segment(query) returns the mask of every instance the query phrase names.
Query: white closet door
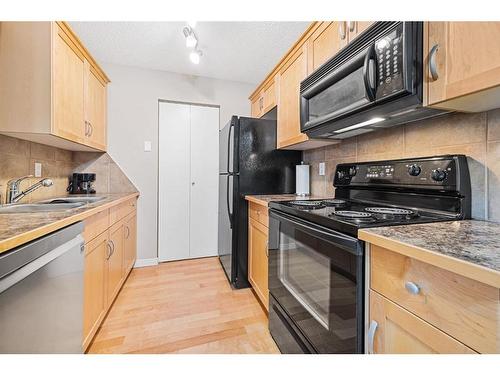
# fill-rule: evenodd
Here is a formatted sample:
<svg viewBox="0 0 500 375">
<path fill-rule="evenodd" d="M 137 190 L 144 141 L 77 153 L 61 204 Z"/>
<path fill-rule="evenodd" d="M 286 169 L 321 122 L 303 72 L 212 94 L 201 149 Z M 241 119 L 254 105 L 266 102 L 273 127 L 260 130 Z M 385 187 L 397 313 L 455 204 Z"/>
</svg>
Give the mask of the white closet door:
<svg viewBox="0 0 500 375">
<path fill-rule="evenodd" d="M 191 230 L 190 253 L 191 258 L 211 256 L 217 256 L 218 212 L 219 136 L 219 108 L 191 105 L 191 183 L 190 206 L 190 226 Z"/>
<path fill-rule="evenodd" d="M 158 229 L 159 261 L 165 261 L 189 258 L 190 236 L 190 158 L 190 105 L 160 102 L 159 107 L 159 222 Z"/>
</svg>

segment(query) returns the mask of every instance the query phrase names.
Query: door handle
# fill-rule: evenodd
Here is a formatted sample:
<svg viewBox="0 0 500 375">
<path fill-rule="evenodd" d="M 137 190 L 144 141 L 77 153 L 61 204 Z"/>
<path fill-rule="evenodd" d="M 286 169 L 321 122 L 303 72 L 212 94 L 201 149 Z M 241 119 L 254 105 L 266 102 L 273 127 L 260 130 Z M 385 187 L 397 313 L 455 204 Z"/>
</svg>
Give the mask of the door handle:
<svg viewBox="0 0 500 375">
<path fill-rule="evenodd" d="M 84 135 L 87 136 L 88 136 L 88 131 L 89 133 L 88 126 L 88 122 L 89 121 L 85 120 L 85 130 Z"/>
<path fill-rule="evenodd" d="M 431 77 L 435 82 L 439 77 L 439 75 L 437 69 L 436 54 L 439 49 L 439 45 L 435 44 L 432 48 L 429 53 L 429 69 Z"/>
<path fill-rule="evenodd" d="M 377 321 L 373 320 L 372 320 L 369 327 L 367 336 L 368 340 L 368 354 L 374 354 L 374 339 L 375 335 L 378 325 Z"/>
<path fill-rule="evenodd" d="M 350 32 L 354 32 L 355 28 L 355 23 L 357 22 L 353 21 L 348 21 L 347 24 L 348 24 L 348 28 Z"/>
<path fill-rule="evenodd" d="M 106 260 L 109 260 L 112 254 L 112 251 L 110 242 L 108 242 L 107 245 L 107 255 Z"/>
<path fill-rule="evenodd" d="M 370 101 L 374 101 L 376 96 L 375 87 L 372 87 L 372 82 L 370 82 L 370 61 L 372 60 L 376 61 L 376 57 L 375 46 L 373 43 L 368 49 L 365 56 L 364 60 L 363 69 L 363 73 L 365 89 Z M 375 70 L 376 72 L 376 65 Z"/>
<path fill-rule="evenodd" d="M 125 239 L 128 239 L 130 235 L 130 230 L 128 226 L 125 227 L 126 230 L 126 234 Z"/>
<path fill-rule="evenodd" d="M 92 122 L 88 122 L 89 129 L 89 133 L 88 135 L 89 137 L 92 136 L 93 132 L 93 127 L 91 123 Z"/>
</svg>

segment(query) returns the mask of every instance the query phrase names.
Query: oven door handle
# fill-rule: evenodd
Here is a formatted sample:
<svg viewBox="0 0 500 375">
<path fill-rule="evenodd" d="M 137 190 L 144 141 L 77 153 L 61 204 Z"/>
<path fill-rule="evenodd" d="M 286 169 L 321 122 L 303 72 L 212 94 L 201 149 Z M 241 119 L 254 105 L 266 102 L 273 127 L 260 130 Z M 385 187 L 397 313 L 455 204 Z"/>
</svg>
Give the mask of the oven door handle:
<svg viewBox="0 0 500 375">
<path fill-rule="evenodd" d="M 318 237 L 326 241 L 334 244 L 356 255 L 362 255 L 362 250 L 360 242 L 357 238 L 349 236 L 333 230 L 325 229 L 317 225 L 302 220 L 285 214 L 270 210 L 269 221 L 269 250 L 279 250 L 279 240 L 280 222 L 285 222 L 290 224 L 311 236 Z"/>
<path fill-rule="evenodd" d="M 365 55 L 363 67 L 363 71 L 364 83 L 367 95 L 370 101 L 374 101 L 376 96 L 375 78 L 372 82 L 370 71 L 371 71 L 370 66 L 370 61 L 374 61 L 374 69 L 373 73 L 375 76 L 377 69 L 376 71 L 376 66 L 377 58 L 375 50 L 375 45 L 373 42 L 368 49 Z"/>
</svg>

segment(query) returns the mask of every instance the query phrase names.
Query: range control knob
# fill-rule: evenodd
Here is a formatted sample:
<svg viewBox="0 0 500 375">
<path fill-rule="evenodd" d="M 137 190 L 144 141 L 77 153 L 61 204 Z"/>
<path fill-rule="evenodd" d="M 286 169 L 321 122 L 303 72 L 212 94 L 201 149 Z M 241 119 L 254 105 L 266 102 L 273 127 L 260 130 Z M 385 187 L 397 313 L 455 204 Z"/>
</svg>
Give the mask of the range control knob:
<svg viewBox="0 0 500 375">
<path fill-rule="evenodd" d="M 446 171 L 439 168 L 434 170 L 433 170 L 431 174 L 431 178 L 435 181 L 440 182 L 445 180 L 447 176 L 447 172 Z"/>
<path fill-rule="evenodd" d="M 353 177 L 355 176 L 357 171 L 356 172 L 356 167 L 350 167 L 349 170 L 349 176 Z"/>
<path fill-rule="evenodd" d="M 421 171 L 421 167 L 415 164 L 413 164 L 408 167 L 408 171 L 409 175 L 413 176 L 417 176 L 420 175 Z"/>
</svg>

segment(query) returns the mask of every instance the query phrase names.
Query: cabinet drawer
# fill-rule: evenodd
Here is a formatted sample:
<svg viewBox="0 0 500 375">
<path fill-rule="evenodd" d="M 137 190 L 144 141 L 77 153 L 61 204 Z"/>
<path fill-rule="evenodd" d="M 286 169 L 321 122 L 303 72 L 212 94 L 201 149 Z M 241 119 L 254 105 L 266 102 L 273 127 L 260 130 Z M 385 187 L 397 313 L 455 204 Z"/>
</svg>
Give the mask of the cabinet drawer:
<svg viewBox="0 0 500 375">
<path fill-rule="evenodd" d="M 132 199 L 126 201 L 120 204 L 109 209 L 109 226 L 111 226 L 131 213 L 136 209 L 136 198 L 132 198 Z"/>
<path fill-rule="evenodd" d="M 371 288 L 401 306 L 475 350 L 485 353 L 498 353 L 500 349 L 500 313 L 499 290 L 495 288 L 467 278 L 454 273 L 382 248 L 371 245 Z"/>
<path fill-rule="evenodd" d="M 84 223 L 85 224 L 84 229 L 84 235 L 85 243 L 87 243 L 95 238 L 100 234 L 107 230 L 109 226 L 109 210 L 106 209 L 86 219 Z"/>
<path fill-rule="evenodd" d="M 259 222 L 265 226 L 268 227 L 268 208 L 266 207 L 253 202 L 249 202 L 249 217 Z"/>
</svg>

